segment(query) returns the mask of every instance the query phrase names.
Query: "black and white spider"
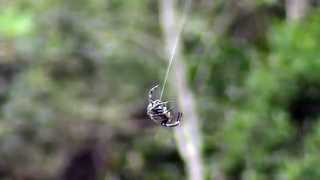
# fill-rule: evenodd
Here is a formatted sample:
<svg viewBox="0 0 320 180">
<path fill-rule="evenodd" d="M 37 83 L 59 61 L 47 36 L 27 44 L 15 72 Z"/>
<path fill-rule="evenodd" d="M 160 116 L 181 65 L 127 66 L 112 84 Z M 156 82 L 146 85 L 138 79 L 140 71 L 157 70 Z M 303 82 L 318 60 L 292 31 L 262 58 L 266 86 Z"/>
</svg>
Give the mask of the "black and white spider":
<svg viewBox="0 0 320 180">
<path fill-rule="evenodd" d="M 150 118 L 152 120 L 157 123 L 159 123 L 163 126 L 168 127 L 174 127 L 179 125 L 181 120 L 182 114 L 181 112 L 174 113 L 172 110 L 174 109 L 172 108 L 168 108 L 167 106 L 168 102 L 164 102 L 159 99 L 157 99 L 153 97 L 153 93 L 156 88 L 158 88 L 158 85 L 157 85 L 150 89 L 149 94 L 149 103 L 147 107 L 147 114 Z"/>
</svg>

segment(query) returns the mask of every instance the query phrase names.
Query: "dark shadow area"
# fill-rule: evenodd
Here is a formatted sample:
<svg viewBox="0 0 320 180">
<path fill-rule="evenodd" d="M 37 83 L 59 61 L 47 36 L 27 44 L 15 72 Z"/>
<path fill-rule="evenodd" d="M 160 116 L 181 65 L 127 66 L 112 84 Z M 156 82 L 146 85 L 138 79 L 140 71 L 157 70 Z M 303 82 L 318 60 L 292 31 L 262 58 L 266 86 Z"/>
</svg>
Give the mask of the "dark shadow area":
<svg viewBox="0 0 320 180">
<path fill-rule="evenodd" d="M 300 86 L 298 91 L 296 95 L 289 104 L 289 112 L 291 116 L 292 122 L 297 129 L 298 133 L 303 136 L 309 131 L 310 131 L 314 122 L 316 121 L 320 114 L 320 85 L 316 83 L 311 83 L 307 81 L 305 81 L 300 83 Z"/>
</svg>

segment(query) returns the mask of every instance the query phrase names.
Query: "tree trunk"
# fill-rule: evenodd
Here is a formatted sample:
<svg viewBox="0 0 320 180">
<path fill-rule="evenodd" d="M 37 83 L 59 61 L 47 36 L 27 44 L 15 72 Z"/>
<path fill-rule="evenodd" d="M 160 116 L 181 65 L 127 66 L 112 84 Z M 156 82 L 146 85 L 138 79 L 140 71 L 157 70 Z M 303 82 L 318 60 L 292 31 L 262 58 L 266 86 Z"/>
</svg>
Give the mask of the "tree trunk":
<svg viewBox="0 0 320 180">
<path fill-rule="evenodd" d="M 302 19 L 306 15 L 310 8 L 310 4 L 309 0 L 287 0 L 286 3 L 286 12 L 288 21 L 298 21 Z"/>
<path fill-rule="evenodd" d="M 186 69 L 185 65 L 182 60 L 180 43 L 179 41 L 176 50 L 176 55 L 172 66 L 171 73 L 172 77 L 169 82 L 172 88 L 177 92 L 178 102 L 180 108 L 183 113 L 183 118 L 181 122 L 181 126 L 175 129 L 175 135 L 177 142 L 178 149 L 185 163 L 188 176 L 190 180 L 204 180 L 203 170 L 203 166 L 201 154 L 201 132 L 199 129 L 199 121 L 198 116 L 196 110 L 196 103 L 192 93 L 188 86 L 186 74 Z M 179 28 L 178 24 L 181 24 L 176 19 L 174 0 L 159 0 L 160 5 L 161 9 L 160 13 L 161 15 L 161 23 L 164 35 L 166 51 L 168 56 L 170 55 L 175 43 L 178 34 Z"/>
</svg>

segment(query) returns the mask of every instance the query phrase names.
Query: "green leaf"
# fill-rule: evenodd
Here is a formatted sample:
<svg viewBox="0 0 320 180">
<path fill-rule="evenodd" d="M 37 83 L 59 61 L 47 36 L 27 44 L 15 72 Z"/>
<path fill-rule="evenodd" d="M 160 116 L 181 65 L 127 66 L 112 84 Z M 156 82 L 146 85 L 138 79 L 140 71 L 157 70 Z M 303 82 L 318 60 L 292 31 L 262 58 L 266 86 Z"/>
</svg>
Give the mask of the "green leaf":
<svg viewBox="0 0 320 180">
<path fill-rule="evenodd" d="M 5 37 L 12 37 L 23 36 L 29 34 L 32 30 L 33 28 L 32 15 L 27 13 L 22 13 L 20 12 L 16 9 L 10 8 L 8 8 L 0 12 L 0 34 L 4 36 Z"/>
</svg>

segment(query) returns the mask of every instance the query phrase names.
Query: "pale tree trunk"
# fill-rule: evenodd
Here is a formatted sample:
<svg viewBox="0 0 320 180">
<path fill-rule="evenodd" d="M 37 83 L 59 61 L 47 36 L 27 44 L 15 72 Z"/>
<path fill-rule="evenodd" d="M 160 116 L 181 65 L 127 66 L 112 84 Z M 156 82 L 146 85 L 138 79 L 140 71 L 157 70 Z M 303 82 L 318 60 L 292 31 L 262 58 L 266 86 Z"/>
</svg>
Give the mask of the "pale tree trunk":
<svg viewBox="0 0 320 180">
<path fill-rule="evenodd" d="M 182 60 L 180 42 L 178 42 L 175 59 L 172 65 L 171 74 L 169 82 L 171 86 L 176 93 L 178 98 L 178 102 L 180 109 L 183 113 L 183 117 L 180 128 L 175 128 L 175 134 L 177 142 L 178 149 L 185 163 L 187 173 L 190 180 L 204 180 L 204 175 L 203 164 L 201 154 L 201 142 L 202 144 L 201 132 L 199 129 L 199 119 L 196 110 L 196 103 L 192 93 L 188 86 L 186 74 L 186 67 Z M 165 47 L 167 52 L 168 58 L 174 46 L 178 33 L 179 26 L 181 22 L 176 19 L 175 4 L 176 0 L 159 0 L 160 5 L 161 23 L 164 35 L 165 43 Z"/>
<path fill-rule="evenodd" d="M 298 21 L 302 19 L 308 12 L 310 8 L 310 0 L 286 0 L 286 12 L 288 21 Z"/>
</svg>

